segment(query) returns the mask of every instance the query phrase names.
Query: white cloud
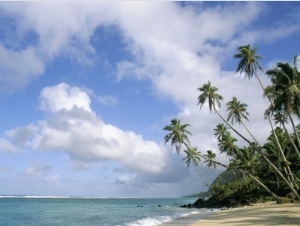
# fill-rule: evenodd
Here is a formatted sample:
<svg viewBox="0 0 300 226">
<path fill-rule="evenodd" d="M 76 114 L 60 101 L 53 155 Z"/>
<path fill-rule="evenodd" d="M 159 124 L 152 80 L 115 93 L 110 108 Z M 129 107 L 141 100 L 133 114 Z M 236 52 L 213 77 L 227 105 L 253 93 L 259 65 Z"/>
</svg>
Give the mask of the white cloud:
<svg viewBox="0 0 300 226">
<path fill-rule="evenodd" d="M 15 153 L 23 151 L 18 147 L 13 144 L 8 140 L 1 138 L 0 139 L 0 152 L 9 153 Z"/>
<path fill-rule="evenodd" d="M 164 148 L 158 146 L 155 142 L 144 140 L 141 136 L 129 131 L 124 131 L 110 124 L 106 124 L 100 119 L 96 115 L 90 108 L 90 98 L 86 93 L 77 87 L 72 87 L 64 83 L 55 86 L 44 88 L 41 92 L 40 98 L 41 108 L 53 114 L 47 121 L 40 121 L 36 127 L 36 133 L 28 142 L 34 150 L 43 151 L 62 151 L 68 153 L 73 160 L 87 161 L 113 160 L 118 162 L 129 170 L 134 170 L 157 173 L 162 171 L 165 166 L 164 153 Z M 7 132 L 15 141 L 23 140 L 25 131 L 18 128 L 14 130 Z"/>
<path fill-rule="evenodd" d="M 11 92 L 19 88 L 23 87 L 29 83 L 35 78 L 41 75 L 44 71 L 44 64 L 37 54 L 34 48 L 29 47 L 21 51 L 16 51 L 9 49 L 5 48 L 4 46 L 0 44 L 0 92 L 2 93 Z"/>
<path fill-rule="evenodd" d="M 269 128 L 263 118 L 263 111 L 267 104 L 262 98 L 262 91 L 255 79 L 249 81 L 231 71 L 223 71 L 222 64 L 232 57 L 232 52 L 238 45 L 252 43 L 259 41 L 272 41 L 297 32 L 296 21 L 260 29 L 251 27 L 253 22 L 259 20 L 267 7 L 265 3 L 250 2 L 222 4 L 204 9 L 187 7 L 182 8 L 174 2 L 30 2 L 0 4 L 4 12 L 15 17 L 17 33 L 21 36 L 31 32 L 37 35 L 35 46 L 26 46 L 22 49 L 14 50 L 1 46 L 0 50 L 3 75 L 0 82 L 17 87 L 23 86 L 31 79 L 43 73 L 45 63 L 62 54 L 85 64 L 90 64 L 97 53 L 90 40 L 99 26 L 117 26 L 129 53 L 131 53 L 131 61 L 124 59 L 116 63 L 119 82 L 129 77 L 136 79 L 147 79 L 153 84 L 155 94 L 167 97 L 177 104 L 179 111 L 174 117 L 180 117 L 184 123 L 190 123 L 193 134 L 192 142 L 200 151 L 204 152 L 209 149 L 216 149 L 216 141 L 213 135 L 213 129 L 220 120 L 216 115 L 210 114 L 206 106 L 200 111 L 197 101 L 197 88 L 209 80 L 216 86 L 224 97 L 223 106 L 220 111 L 226 118 L 225 103 L 235 94 L 241 101 L 247 103 L 251 122 L 249 126 L 262 142 L 268 134 Z M 162 147 L 154 142 L 145 140 L 142 136 L 130 131 L 124 131 L 113 125 L 107 124 L 90 108 L 91 100 L 87 92 L 64 83 L 56 86 L 46 87 L 40 94 L 40 108 L 48 113 L 49 119 L 40 121 L 35 126 L 36 135 L 32 137 L 26 127 L 13 129 L 7 133 L 12 142 L 0 138 L 0 150 L 12 152 L 16 149 L 12 143 L 20 145 L 31 145 L 35 151 L 58 151 L 67 153 L 71 159 L 70 169 L 90 169 L 95 161 L 111 161 L 117 164 L 124 172 L 117 181 L 126 183 L 130 188 L 144 188 L 148 182 L 155 188 L 172 186 L 177 189 L 187 182 L 194 183 L 187 172 L 178 170 L 177 162 L 165 153 L 168 147 Z M 117 100 L 111 96 L 101 96 L 98 100 L 104 104 L 114 104 Z M 140 171 L 133 176 L 128 171 Z M 54 174 L 52 180 L 60 180 Z M 8 74 L 16 74 L 16 77 L 9 77 Z M 266 85 L 268 81 L 264 76 L 263 81 Z M 185 168 L 182 162 L 180 170 Z"/>
<path fill-rule="evenodd" d="M 75 87 L 71 87 L 67 84 L 66 83 L 62 83 L 56 86 L 48 87 L 47 87 L 42 90 L 40 97 L 40 107 L 42 110 L 49 111 L 53 113 L 58 112 L 64 110 L 68 111 L 74 109 L 72 108 L 77 108 L 82 109 L 88 112 L 92 112 L 90 108 L 90 99 L 86 92 L 80 90 L 79 88 Z"/>
</svg>

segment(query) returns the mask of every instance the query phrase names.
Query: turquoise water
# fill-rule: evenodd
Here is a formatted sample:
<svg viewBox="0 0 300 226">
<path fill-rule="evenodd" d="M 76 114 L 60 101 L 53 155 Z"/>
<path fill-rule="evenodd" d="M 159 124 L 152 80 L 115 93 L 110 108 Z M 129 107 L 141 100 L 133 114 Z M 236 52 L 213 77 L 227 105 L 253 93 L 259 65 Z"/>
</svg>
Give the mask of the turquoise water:
<svg viewBox="0 0 300 226">
<path fill-rule="evenodd" d="M 180 205 L 194 202 L 196 199 L 178 198 L 161 198 L 157 199 L 129 198 L 70 198 L 38 197 L 0 197 L 0 225 L 9 226 L 18 225 L 39 225 L 43 226 L 52 225 L 59 225 L 92 226 L 96 225 L 105 226 L 152 226 L 161 225 L 162 223 L 169 222 L 180 217 L 206 211 L 193 209 L 179 208 Z"/>
</svg>

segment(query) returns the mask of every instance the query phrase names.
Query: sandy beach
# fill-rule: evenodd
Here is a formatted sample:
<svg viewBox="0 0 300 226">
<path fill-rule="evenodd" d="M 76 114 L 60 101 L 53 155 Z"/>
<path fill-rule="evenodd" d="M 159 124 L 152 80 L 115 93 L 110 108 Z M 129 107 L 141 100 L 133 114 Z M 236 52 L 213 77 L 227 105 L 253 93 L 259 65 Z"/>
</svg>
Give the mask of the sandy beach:
<svg viewBox="0 0 300 226">
<path fill-rule="evenodd" d="M 274 202 L 270 202 L 266 203 L 261 203 L 243 207 L 217 211 L 213 211 L 208 214 L 197 214 L 170 222 L 164 225 L 188 226 L 219 225 L 230 225 L 234 226 L 241 225 L 239 226 L 248 225 L 294 225 L 300 225 L 300 204 L 283 204 L 279 205 Z"/>
</svg>

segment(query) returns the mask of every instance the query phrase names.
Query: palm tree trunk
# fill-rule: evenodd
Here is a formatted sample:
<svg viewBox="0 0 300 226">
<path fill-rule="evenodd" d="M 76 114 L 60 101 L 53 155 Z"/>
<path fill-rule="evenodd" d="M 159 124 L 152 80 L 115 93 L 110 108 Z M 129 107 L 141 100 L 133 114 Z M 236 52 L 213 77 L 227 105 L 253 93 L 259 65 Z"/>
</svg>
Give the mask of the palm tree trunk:
<svg viewBox="0 0 300 226">
<path fill-rule="evenodd" d="M 263 148 L 260 146 L 258 146 L 257 151 L 270 166 L 276 171 L 285 182 L 292 191 L 297 197 L 300 201 L 300 195 L 298 193 L 291 184 L 286 178 L 280 171 L 265 155 L 261 150 Z M 223 121 L 237 134 L 247 142 L 251 145 L 252 143 L 237 131 L 223 118 L 217 110 L 216 109 L 214 104 L 213 106 L 214 110 Z"/>
<path fill-rule="evenodd" d="M 199 168 L 200 167 L 195 166 L 197 170 L 200 174 L 204 181 L 206 186 L 207 186 L 208 190 L 211 194 L 212 196 L 213 194 L 213 193 L 211 189 L 211 187 L 208 181 L 204 175 Z"/>
<path fill-rule="evenodd" d="M 298 148 L 300 145 L 300 141 L 299 136 L 296 129 L 293 119 L 290 113 L 289 116 L 295 135 L 296 138 L 298 143 Z M 299 153 L 298 154 L 299 156 Z"/>
<path fill-rule="evenodd" d="M 257 178 L 250 173 L 246 171 L 244 171 L 240 169 L 239 170 L 239 171 L 248 175 L 254 180 L 263 188 L 275 199 L 278 203 L 281 202 L 281 198 L 274 193 L 262 182 Z"/>
<path fill-rule="evenodd" d="M 276 168 L 274 168 L 278 173 L 279 171 L 279 174 L 282 178 L 292 190 L 298 198 L 299 199 L 300 197 L 296 190 L 293 187 L 290 183 L 288 183 L 287 179 L 284 177 L 283 176 L 281 172 L 270 162 L 272 161 L 269 161 L 267 157 L 266 158 L 262 153 L 262 156 Z M 295 149 L 299 156 L 300 158 L 300 153 L 299 151 L 292 140 L 292 139 L 285 126 L 283 122 L 282 124 L 287 134 Z M 263 85 L 256 72 L 256 70 L 254 70 L 255 75 L 260 84 L 261 88 L 262 88 L 264 93 L 265 93 L 265 89 Z M 267 97 L 272 106 L 274 107 L 274 104 L 268 95 L 267 96 Z M 263 69 L 260 66 L 260 68 L 262 71 L 264 73 Z"/>
<path fill-rule="evenodd" d="M 205 182 L 206 186 L 207 186 L 209 191 L 211 194 L 212 196 L 213 194 L 211 190 L 210 185 L 208 181 L 204 175 L 199 168 L 195 165 L 196 168 Z M 189 151 L 190 148 L 191 149 L 190 145 L 184 141 L 183 142 L 183 143 Z M 201 157 L 201 154 L 200 155 Z"/>
<path fill-rule="evenodd" d="M 256 139 L 245 125 L 241 119 L 241 122 L 243 126 L 249 134 L 258 145 L 259 145 L 258 141 Z"/>
<path fill-rule="evenodd" d="M 288 174 L 286 174 L 291 176 L 291 183 L 293 183 L 296 187 L 298 190 L 298 187 L 297 183 L 296 183 L 291 170 L 288 163 L 286 158 L 279 141 L 273 125 L 271 120 L 269 114 L 267 116 L 272 129 L 272 134 L 273 132 L 276 142 L 276 143 L 280 150 L 281 155 L 283 158 L 285 165 L 288 169 Z M 289 179 L 289 176 L 288 177 Z"/>
<path fill-rule="evenodd" d="M 300 153 L 292 138 L 289 133 L 284 123 L 283 122 L 281 123 L 284 129 L 288 136 L 288 137 L 294 148 L 300 159 Z"/>
<path fill-rule="evenodd" d="M 251 142 L 241 134 L 232 127 L 221 115 L 216 109 L 214 105 L 213 106 L 214 110 L 217 114 L 225 123 L 227 125 L 239 136 L 249 144 L 251 144 Z"/>
<path fill-rule="evenodd" d="M 300 154 L 299 150 L 294 143 L 283 122 L 282 124 L 289 138 L 293 145 L 293 146 L 299 157 L 300 159 Z M 255 75 L 261 86 L 265 94 L 265 89 L 255 70 L 254 71 Z M 295 132 L 296 134 L 296 130 L 292 119 L 289 113 L 289 118 L 293 126 Z M 268 99 L 272 106 L 273 107 L 274 107 L 274 103 L 272 101 L 269 97 L 270 96 L 266 95 Z M 300 146 L 299 137 L 297 133 L 296 137 L 297 135 L 297 140 Z M 264 72 L 261 67 L 262 72 L 264 73 Z"/>
<path fill-rule="evenodd" d="M 276 166 L 264 155 L 260 149 L 262 148 L 260 147 L 259 146 L 257 150 L 258 152 L 259 153 L 260 153 L 264 160 L 276 171 L 285 182 L 292 191 L 297 197 L 300 201 L 300 196 L 296 190 L 295 190 L 293 186 L 286 178 Z"/>
</svg>

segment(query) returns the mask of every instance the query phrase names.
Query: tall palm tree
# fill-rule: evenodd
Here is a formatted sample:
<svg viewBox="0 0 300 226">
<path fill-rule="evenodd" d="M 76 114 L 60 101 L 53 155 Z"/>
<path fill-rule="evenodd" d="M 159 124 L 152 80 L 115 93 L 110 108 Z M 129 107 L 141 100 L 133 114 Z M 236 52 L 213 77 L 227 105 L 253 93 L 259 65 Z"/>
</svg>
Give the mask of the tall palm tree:
<svg viewBox="0 0 300 226">
<path fill-rule="evenodd" d="M 245 77 L 248 77 L 250 80 L 255 74 L 255 76 L 259 82 L 261 87 L 265 94 L 265 89 L 262 83 L 257 74 L 257 66 L 264 73 L 263 69 L 258 60 L 262 58 L 262 56 L 256 54 L 257 47 L 251 48 L 250 43 L 249 45 L 239 46 L 237 50 L 238 50 L 238 53 L 234 55 L 234 57 L 240 60 L 237 67 L 236 72 L 240 72 L 241 73 L 245 72 Z M 274 168 L 286 183 L 297 197 L 300 200 L 300 196 L 297 192 L 284 176 L 278 169 L 263 153 L 260 146 L 259 146 L 258 151 L 261 155 L 268 163 L 273 168 Z M 272 108 L 273 107 L 275 106 L 271 99 L 269 95 L 266 95 L 271 104 Z M 285 126 L 283 123 L 283 127 L 285 128 Z M 271 123 L 272 123 L 270 119 L 269 121 Z"/>
<path fill-rule="evenodd" d="M 233 165 L 236 167 L 252 174 L 252 175 L 256 175 L 256 170 L 258 162 L 258 155 L 256 154 L 256 150 L 249 146 L 250 147 L 245 147 L 240 149 L 236 154 L 234 157 L 232 164 Z"/>
<path fill-rule="evenodd" d="M 287 160 L 286 155 L 284 152 L 286 152 L 289 147 L 288 140 L 285 132 L 281 128 L 277 127 L 271 134 L 268 138 L 268 142 L 264 144 L 264 148 L 267 152 L 267 153 L 270 157 L 274 156 L 274 160 L 272 161 L 277 162 L 277 164 L 278 168 L 282 168 L 286 175 L 287 175 L 287 178 L 298 190 L 298 186 L 294 178 L 294 176 L 290 168 L 290 166 L 291 162 Z M 278 149 L 278 145 L 276 145 L 276 138 L 282 145 L 280 146 L 284 147 L 284 150 L 280 149 Z M 276 132 L 277 136 L 275 136 L 274 132 L 275 134 Z"/>
<path fill-rule="evenodd" d="M 300 73 L 297 68 L 298 57 L 295 55 L 292 67 L 289 63 L 283 63 L 281 62 L 277 63 L 276 67 L 267 71 L 266 74 L 271 78 L 272 84 L 265 89 L 265 95 L 271 96 L 273 101 L 273 111 L 280 112 L 283 116 L 287 115 L 292 125 L 295 135 L 295 136 L 297 138 L 298 148 L 294 143 L 289 135 L 289 138 L 293 144 L 294 148 L 300 158 L 300 153 L 299 149 L 300 145 L 300 140 L 291 114 L 295 114 L 300 118 Z M 284 121 L 282 124 L 286 131 L 287 132 Z"/>
<path fill-rule="evenodd" d="M 218 111 L 217 109 L 217 105 L 220 109 L 221 105 L 221 103 L 220 101 L 224 98 L 216 92 L 219 90 L 216 87 L 212 86 L 210 81 L 207 81 L 209 82 L 203 85 L 203 86 L 196 89 L 202 93 L 198 96 L 198 105 L 200 105 L 200 110 L 207 101 L 208 103 L 208 104 L 210 112 L 214 111 L 225 123 L 228 126 L 237 134 L 243 139 L 250 144 L 251 144 L 251 142 L 236 130 L 224 119 Z"/>
<path fill-rule="evenodd" d="M 186 150 L 185 149 L 186 156 L 181 160 L 185 160 L 186 162 L 187 167 L 189 167 L 191 162 L 193 163 L 193 164 L 196 168 L 200 174 L 203 179 L 205 183 L 205 184 L 212 195 L 214 195 L 213 194 L 210 188 L 210 184 L 207 179 L 198 167 L 201 160 L 200 156 L 200 152 L 197 151 L 197 148 L 190 148 Z"/>
<path fill-rule="evenodd" d="M 175 118 L 171 120 L 171 124 L 164 127 L 163 130 L 165 130 L 171 132 L 164 137 L 165 143 L 170 142 L 173 146 L 174 144 L 178 155 L 181 149 L 183 143 L 184 144 L 187 150 L 183 151 L 186 153 L 186 157 L 181 160 L 186 160 L 186 164 L 189 168 L 191 161 L 193 164 L 198 170 L 200 174 L 204 180 L 207 187 L 210 189 L 210 186 L 206 178 L 200 170 L 199 171 L 198 165 L 201 160 L 200 158 L 201 156 L 200 152 L 198 152 L 196 148 L 192 148 L 190 145 L 190 141 L 189 140 L 188 135 L 193 135 L 186 128 L 191 125 L 187 124 L 182 125 L 180 120 Z"/>
<path fill-rule="evenodd" d="M 227 105 L 228 116 L 227 121 L 231 120 L 231 123 L 234 124 L 235 122 L 243 125 L 243 126 L 254 140 L 257 144 L 258 142 L 256 139 L 246 126 L 243 121 L 243 119 L 248 121 L 247 115 L 249 115 L 249 113 L 247 111 L 247 104 L 243 103 L 242 103 L 235 97 L 233 97 L 231 101 L 227 102 L 226 107 Z"/>
<path fill-rule="evenodd" d="M 171 141 L 171 144 L 176 146 L 175 147 L 178 155 L 180 151 L 183 143 L 187 148 L 188 149 L 190 149 L 190 142 L 188 136 L 188 135 L 192 135 L 190 131 L 187 130 L 187 127 L 191 126 L 189 124 L 185 124 L 181 125 L 181 121 L 178 119 L 175 118 L 171 120 L 171 124 L 164 127 L 163 130 L 165 130 L 171 132 L 164 137 L 165 143 Z"/>
<path fill-rule="evenodd" d="M 228 132 L 229 134 L 228 128 L 230 128 L 222 123 L 221 123 L 219 124 L 218 124 L 214 130 L 215 132 L 214 134 L 218 141 L 222 140 L 224 137 L 225 136 L 226 136 Z"/>
<path fill-rule="evenodd" d="M 186 162 L 187 167 L 189 167 L 191 162 L 192 162 L 195 167 L 198 167 L 199 163 L 201 160 L 200 156 L 200 152 L 197 151 L 197 148 L 191 148 L 184 151 L 186 153 L 186 157 L 181 160 L 185 160 Z"/>
<path fill-rule="evenodd" d="M 255 151 L 250 145 L 249 147 L 245 147 L 241 149 L 240 150 L 235 157 L 233 161 L 229 166 L 229 167 L 236 168 L 243 174 L 247 176 L 248 176 L 255 181 L 271 195 L 277 202 L 281 202 L 281 198 L 271 191 L 259 178 L 256 174 L 256 170 L 255 170 L 258 163 L 258 157 L 255 153 Z"/>
<path fill-rule="evenodd" d="M 214 161 L 216 157 L 216 154 L 211 150 L 207 150 L 207 154 L 203 155 L 208 158 L 206 160 L 205 158 L 204 164 L 205 162 L 208 167 L 212 167 L 214 170 L 217 176 L 217 179 L 218 177 L 220 181 L 224 181 L 220 176 L 220 175 L 221 174 L 217 173 L 216 168 L 217 165 L 215 161 Z"/>
<path fill-rule="evenodd" d="M 236 72 L 245 73 L 245 77 L 249 78 L 250 79 L 255 75 L 259 82 L 262 88 L 264 89 L 263 85 L 257 74 L 257 68 L 259 68 L 263 73 L 263 69 L 258 60 L 262 58 L 262 56 L 256 54 L 257 47 L 251 48 L 250 44 L 247 45 L 240 46 L 237 48 L 238 52 L 238 53 L 234 55 L 234 58 L 236 58 L 240 60 L 237 67 Z"/>
<path fill-rule="evenodd" d="M 227 156 L 229 156 L 231 162 L 232 156 L 234 156 L 239 150 L 238 146 L 235 145 L 235 142 L 238 140 L 233 137 L 232 137 L 230 133 L 227 133 L 223 138 L 223 139 L 219 141 L 218 146 L 221 153 L 223 153 L 225 152 Z"/>
</svg>

